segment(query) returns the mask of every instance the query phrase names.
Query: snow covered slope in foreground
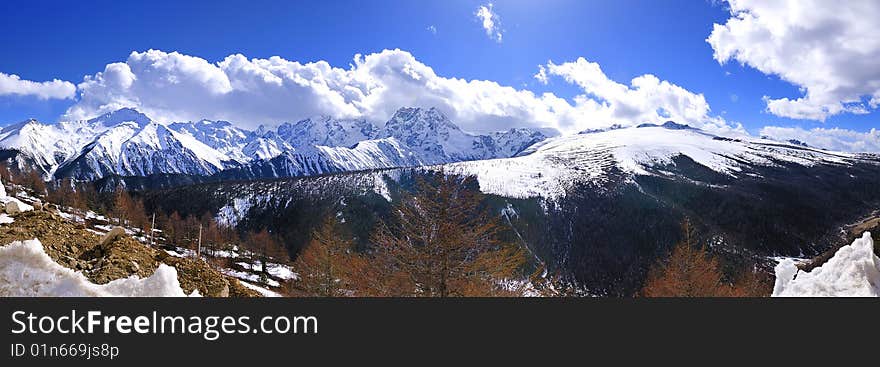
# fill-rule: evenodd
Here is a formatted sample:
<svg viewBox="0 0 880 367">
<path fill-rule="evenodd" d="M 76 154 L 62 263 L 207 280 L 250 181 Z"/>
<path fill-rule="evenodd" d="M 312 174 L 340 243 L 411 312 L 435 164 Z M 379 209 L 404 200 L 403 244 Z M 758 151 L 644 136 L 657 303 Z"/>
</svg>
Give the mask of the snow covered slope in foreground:
<svg viewBox="0 0 880 367">
<path fill-rule="evenodd" d="M 840 248 L 828 262 L 808 272 L 799 271 L 792 259 L 786 259 L 775 267 L 776 280 L 772 296 L 835 297 L 880 297 L 880 259 L 873 252 L 873 242 L 870 232 L 865 232 L 862 237 L 856 240 L 850 245 Z"/>
<path fill-rule="evenodd" d="M 720 137 L 692 128 L 681 128 L 679 124 L 669 123 L 663 125 L 628 128 L 551 138 L 535 144 L 512 158 L 462 162 L 443 165 L 446 172 L 477 176 L 482 190 L 487 193 L 519 198 L 535 197 L 556 198 L 565 195 L 566 190 L 579 183 L 602 184 L 616 173 L 648 175 L 664 174 L 664 166 L 676 164 L 675 158 L 685 156 L 696 163 L 720 174 L 733 178 L 755 174 L 748 168 L 758 166 L 769 167 L 792 163 L 804 166 L 827 165 L 847 165 L 860 160 L 861 155 L 827 151 L 765 139 Z"/>
<path fill-rule="evenodd" d="M 118 279 L 102 285 L 91 283 L 83 274 L 64 267 L 53 261 L 37 239 L 25 241 L 17 241 L 0 248 L 0 297 L 82 297 L 91 296 L 150 297 L 186 296 L 179 283 L 176 270 L 170 266 L 161 263 L 152 276 L 142 279 L 135 276 L 125 279 Z"/>
</svg>

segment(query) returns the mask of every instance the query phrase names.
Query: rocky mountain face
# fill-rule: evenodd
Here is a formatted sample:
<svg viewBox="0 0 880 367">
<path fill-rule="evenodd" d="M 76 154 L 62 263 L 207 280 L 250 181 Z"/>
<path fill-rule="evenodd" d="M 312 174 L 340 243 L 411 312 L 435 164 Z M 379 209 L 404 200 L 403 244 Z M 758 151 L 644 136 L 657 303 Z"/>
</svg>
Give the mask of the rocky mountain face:
<svg viewBox="0 0 880 367">
<path fill-rule="evenodd" d="M 284 123 L 273 129 L 261 127 L 253 131 L 236 127 L 231 122 L 203 120 L 195 122 L 158 123 L 134 109 L 122 109 L 90 120 L 47 124 L 31 120 L 0 129 L 0 158 L 13 158 L 19 165 L 36 167 L 46 177 L 70 177 L 86 180 L 95 180 L 110 176 L 143 176 L 177 174 L 244 179 L 251 178 L 304 176 L 351 171 L 436 164 L 478 159 L 501 158 L 512 156 L 526 147 L 547 137 L 544 132 L 527 129 L 517 129 L 485 135 L 475 135 L 464 132 L 436 109 L 402 108 L 382 128 L 362 119 L 337 119 L 327 116 L 318 116 L 291 123 Z"/>
</svg>

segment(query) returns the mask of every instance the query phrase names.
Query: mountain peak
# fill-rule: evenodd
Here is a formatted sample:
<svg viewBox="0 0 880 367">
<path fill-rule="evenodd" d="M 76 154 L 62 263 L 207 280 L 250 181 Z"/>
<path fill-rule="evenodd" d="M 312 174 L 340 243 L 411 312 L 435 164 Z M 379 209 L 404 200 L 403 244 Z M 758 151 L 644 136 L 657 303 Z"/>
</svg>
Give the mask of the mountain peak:
<svg viewBox="0 0 880 367">
<path fill-rule="evenodd" d="M 407 128 L 420 127 L 427 128 L 431 130 L 444 130 L 448 129 L 457 130 L 461 130 L 458 126 L 451 122 L 447 116 L 435 107 L 428 108 L 414 107 L 404 107 L 397 110 L 390 120 L 386 124 L 386 129 L 391 130 L 402 128 Z"/>
<path fill-rule="evenodd" d="M 143 127 L 153 121 L 144 114 L 133 108 L 126 107 L 110 112 L 104 114 L 88 121 L 91 123 L 97 123 L 109 127 L 115 126 L 124 122 L 135 122 L 139 127 Z"/>
<path fill-rule="evenodd" d="M 671 130 L 698 130 L 698 129 L 686 124 L 681 124 L 670 120 L 662 124 L 645 123 L 637 125 L 636 128 L 655 127 L 660 127 Z"/>
</svg>

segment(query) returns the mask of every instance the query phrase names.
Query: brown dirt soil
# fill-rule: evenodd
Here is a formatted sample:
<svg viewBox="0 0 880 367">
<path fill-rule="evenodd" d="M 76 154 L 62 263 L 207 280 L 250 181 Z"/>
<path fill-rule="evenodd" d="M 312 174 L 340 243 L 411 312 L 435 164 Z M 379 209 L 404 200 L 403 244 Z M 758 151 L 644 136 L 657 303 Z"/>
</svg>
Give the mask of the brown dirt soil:
<svg viewBox="0 0 880 367">
<path fill-rule="evenodd" d="M 85 225 L 72 223 L 55 214 L 43 211 L 32 211 L 14 215 L 15 223 L 0 225 L 0 244 L 6 244 L 18 240 L 39 239 L 50 257 L 63 266 L 80 271 L 93 282 L 103 284 L 113 280 L 136 275 L 143 278 L 152 275 L 161 262 L 176 268 L 181 287 L 187 294 L 197 289 L 201 295 L 212 297 L 260 297 L 258 293 L 242 286 L 236 279 L 223 275 L 201 260 L 174 257 L 161 250 L 149 247 L 128 236 L 122 236 L 104 245 L 100 245 L 101 236 L 86 230 Z"/>
</svg>

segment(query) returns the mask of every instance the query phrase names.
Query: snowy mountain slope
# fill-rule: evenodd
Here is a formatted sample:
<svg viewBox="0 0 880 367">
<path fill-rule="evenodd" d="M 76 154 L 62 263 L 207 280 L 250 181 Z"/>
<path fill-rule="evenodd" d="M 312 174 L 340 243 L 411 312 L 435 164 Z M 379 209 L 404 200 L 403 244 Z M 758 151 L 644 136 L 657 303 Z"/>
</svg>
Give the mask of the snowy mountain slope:
<svg viewBox="0 0 880 367">
<path fill-rule="evenodd" d="M 245 179 L 310 176 L 355 171 L 417 166 L 423 165 L 417 156 L 393 138 L 385 138 L 359 142 L 353 147 L 338 147 L 316 146 L 303 150 L 290 149 L 271 159 L 256 161 L 249 165 L 220 172 L 218 176 L 228 179 Z"/>
<path fill-rule="evenodd" d="M 221 154 L 227 159 L 231 159 L 241 163 L 245 163 L 251 161 L 253 156 L 246 154 L 244 148 L 253 141 L 257 139 L 255 133 L 235 127 L 232 123 L 225 121 L 202 120 L 197 122 L 177 122 L 169 124 L 168 128 L 176 133 L 179 138 L 191 141 L 196 141 L 207 146 Z"/>
<path fill-rule="evenodd" d="M 225 168 L 224 161 L 230 160 L 227 156 L 197 140 L 192 135 L 175 133 L 162 124 L 150 123 L 134 136 L 126 141 L 120 156 L 121 164 L 116 172 L 125 175 L 144 176 L 157 173 L 182 173 L 202 175 L 213 174 Z"/>
<path fill-rule="evenodd" d="M 374 139 L 377 137 L 378 128 L 373 124 L 363 119 L 334 119 L 328 116 L 318 116 L 299 121 L 295 123 L 283 123 L 277 129 L 278 137 L 295 148 L 304 149 L 317 146 L 334 147 L 351 147 L 362 141 Z"/>
<path fill-rule="evenodd" d="M 287 151 L 293 151 L 294 148 L 279 138 L 275 132 L 270 131 L 265 133 L 259 134 L 245 145 L 242 149 L 243 155 L 248 159 L 260 161 L 261 160 L 268 160 L 278 156 Z"/>
<path fill-rule="evenodd" d="M 23 122 L 5 127 L 0 132 L 0 145 L 3 149 L 20 151 L 26 154 L 30 162 L 19 160 L 18 164 L 20 168 L 26 164 L 35 166 L 45 176 L 51 175 L 55 167 L 69 155 L 74 153 L 74 148 L 68 144 L 58 129 L 41 124 L 35 120 L 28 120 Z M 24 157 L 16 157 L 20 159 Z"/>
<path fill-rule="evenodd" d="M 441 166 L 448 172 L 477 176 L 483 191 L 504 196 L 520 198 L 540 196 L 547 198 L 558 198 L 576 183 L 601 184 L 615 168 L 627 174 L 648 175 L 664 174 L 662 167 L 676 164 L 675 158 L 683 156 L 713 171 L 733 178 L 751 174 L 750 166 L 770 167 L 785 163 L 791 163 L 803 166 L 826 165 L 845 165 L 858 161 L 878 161 L 864 155 L 826 151 L 763 139 L 734 139 L 716 136 L 693 128 L 683 129 L 678 124 L 661 126 L 648 126 L 612 130 L 547 139 L 531 146 L 513 158 L 454 163 Z"/>
<path fill-rule="evenodd" d="M 380 137 L 394 137 L 405 146 L 409 147 L 423 164 L 434 164 L 506 157 L 511 157 L 530 145 L 547 138 L 545 134 L 539 131 L 530 129 L 513 129 L 488 135 L 474 135 L 463 131 L 436 108 L 400 108 L 379 132 Z"/>
</svg>

